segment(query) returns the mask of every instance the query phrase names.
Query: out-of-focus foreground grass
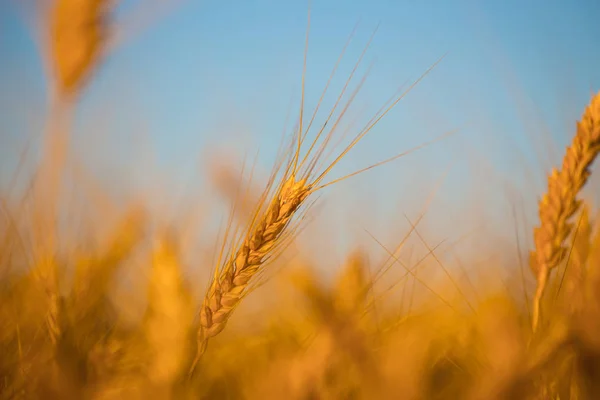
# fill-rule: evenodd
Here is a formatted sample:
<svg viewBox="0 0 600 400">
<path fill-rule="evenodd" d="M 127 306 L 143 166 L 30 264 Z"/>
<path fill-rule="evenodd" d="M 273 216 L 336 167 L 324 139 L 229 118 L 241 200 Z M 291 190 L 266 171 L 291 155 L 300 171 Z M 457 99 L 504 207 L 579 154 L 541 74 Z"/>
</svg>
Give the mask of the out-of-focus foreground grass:
<svg viewBox="0 0 600 400">
<path fill-rule="evenodd" d="M 283 252 L 294 236 L 300 208 L 320 183 L 310 174 L 302 175 L 302 159 L 294 152 L 259 201 L 238 224 L 244 229 L 229 231 L 228 248 L 205 293 L 185 276 L 182 257 L 183 235 L 176 227 L 165 228 L 138 203 L 119 212 L 104 207 L 102 202 L 87 202 L 79 215 L 61 203 L 70 110 L 104 54 L 110 4 L 101 0 L 59 0 L 50 8 L 48 53 L 54 78 L 53 105 L 40 166 L 24 196 L 1 192 L 0 217 L 0 398 L 106 399 L 110 398 L 319 399 L 599 399 L 600 395 L 600 216 L 575 199 L 600 148 L 600 100 L 594 99 L 583 117 L 561 169 L 552 174 L 547 194 L 540 203 L 540 226 L 536 231 L 533 255 L 514 270 L 513 286 L 498 290 L 453 277 L 451 272 L 464 267 L 440 263 L 433 248 L 424 259 L 409 264 L 394 248 L 382 263 L 375 263 L 366 251 L 354 251 L 333 281 L 327 284 L 309 263 L 276 261 L 279 272 L 262 287 L 267 258 Z M 254 312 L 240 310 L 226 327 L 226 323 L 247 295 L 271 300 Z M 448 284 L 431 284 L 420 271 L 429 264 L 445 270 Z M 523 276 L 533 274 L 539 286 L 535 292 L 524 293 Z M 404 273 L 398 280 L 382 279 L 392 266 Z M 415 301 L 419 291 L 428 292 L 427 300 Z M 78 224 L 68 236 L 64 224 Z M 134 278 L 133 285 L 123 277 L 129 270 Z M 496 265 L 484 266 L 493 275 Z M 418 234 L 417 226 L 406 235 Z M 142 264 L 148 276 L 139 273 Z"/>
</svg>

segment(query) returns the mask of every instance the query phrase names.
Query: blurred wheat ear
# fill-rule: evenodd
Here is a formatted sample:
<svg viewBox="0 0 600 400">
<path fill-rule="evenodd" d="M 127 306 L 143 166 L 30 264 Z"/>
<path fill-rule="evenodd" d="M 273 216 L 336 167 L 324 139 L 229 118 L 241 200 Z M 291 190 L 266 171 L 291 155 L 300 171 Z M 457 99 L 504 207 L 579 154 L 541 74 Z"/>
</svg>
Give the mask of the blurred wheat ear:
<svg viewBox="0 0 600 400">
<path fill-rule="evenodd" d="M 600 92 L 591 101 L 577 125 L 577 132 L 563 159 L 562 168 L 553 170 L 548 179 L 548 190 L 539 203 L 539 212 L 540 224 L 534 231 L 535 252 L 531 254 L 531 268 L 537 280 L 537 287 L 533 303 L 532 327 L 536 332 L 540 320 L 541 302 L 548 282 L 550 271 L 554 269 L 564 260 L 568 250 L 565 246 L 565 241 L 574 229 L 571 219 L 581 207 L 581 201 L 577 200 L 577 196 L 587 181 L 591 173 L 590 167 L 600 151 Z"/>
<path fill-rule="evenodd" d="M 186 363 L 188 358 L 190 333 L 192 325 L 193 313 L 190 294 L 184 284 L 175 242 L 171 239 L 161 238 L 156 244 L 154 249 L 152 270 L 149 284 L 148 297 L 149 302 L 145 325 L 145 333 L 151 355 L 148 371 L 148 376 L 155 389 L 164 392 L 168 398 L 173 385 L 185 372 Z"/>
<path fill-rule="evenodd" d="M 364 307 L 367 296 L 367 291 L 369 287 L 368 270 L 368 263 L 366 254 L 360 251 L 354 251 L 347 260 L 343 270 L 337 280 L 335 290 L 336 296 L 335 300 L 337 308 L 350 315 L 357 314 L 363 311 L 362 308 Z"/>
<path fill-rule="evenodd" d="M 109 31 L 109 14 L 113 5 L 114 0 L 57 0 L 51 15 L 51 51 L 58 87 L 62 94 L 74 94 L 81 90 L 82 86 L 100 60 L 105 48 Z"/>
</svg>

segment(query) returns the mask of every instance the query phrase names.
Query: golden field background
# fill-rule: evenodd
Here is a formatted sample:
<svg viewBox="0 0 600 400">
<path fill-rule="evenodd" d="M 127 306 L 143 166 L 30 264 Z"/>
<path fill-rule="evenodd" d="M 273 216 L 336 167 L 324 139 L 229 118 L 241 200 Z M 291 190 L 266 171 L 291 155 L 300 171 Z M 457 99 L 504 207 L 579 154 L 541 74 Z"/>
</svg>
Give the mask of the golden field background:
<svg viewBox="0 0 600 400">
<path fill-rule="evenodd" d="M 324 125 L 311 124 L 312 110 L 300 110 L 300 126 L 284 147 L 270 176 L 255 178 L 251 165 L 240 169 L 216 168 L 214 178 L 231 208 L 222 230 L 205 240 L 200 250 L 193 251 L 196 225 L 209 220 L 210 210 L 183 212 L 180 220 L 172 221 L 147 206 L 153 200 L 142 198 L 123 206 L 68 160 L 69 129 L 75 104 L 107 52 L 112 2 L 101 0 L 57 0 L 45 13 L 48 40 L 42 50 L 53 79 L 50 109 L 40 164 L 23 195 L 8 189 L 2 196 L 0 220 L 0 398 L 113 399 L 237 398 L 298 399 L 596 399 L 600 394 L 600 221 L 592 201 L 582 202 L 581 196 L 600 148 L 600 94 L 593 98 L 579 120 L 562 164 L 549 174 L 547 192 L 541 197 L 535 230 L 525 233 L 531 237 L 532 249 L 497 246 L 518 256 L 497 261 L 476 253 L 484 261 L 471 266 L 452 250 L 454 244 L 430 243 L 419 224 L 428 211 L 427 204 L 416 218 L 406 217 L 409 228 L 392 241 L 384 241 L 368 231 L 367 243 L 349 252 L 333 276 L 322 276 L 319 253 L 302 251 L 296 240 L 301 231 L 319 223 L 318 197 L 336 178 L 328 179 L 329 168 L 346 155 L 336 128 L 345 108 L 344 102 Z M 347 150 L 355 146 L 405 93 L 401 93 L 348 142 Z M 329 226 L 322 236 L 344 234 Z M 515 213 L 504 218 L 514 220 L 518 237 L 519 216 Z M 191 263 L 201 272 L 187 271 Z M 516 259 L 508 269 L 506 259 Z"/>
</svg>

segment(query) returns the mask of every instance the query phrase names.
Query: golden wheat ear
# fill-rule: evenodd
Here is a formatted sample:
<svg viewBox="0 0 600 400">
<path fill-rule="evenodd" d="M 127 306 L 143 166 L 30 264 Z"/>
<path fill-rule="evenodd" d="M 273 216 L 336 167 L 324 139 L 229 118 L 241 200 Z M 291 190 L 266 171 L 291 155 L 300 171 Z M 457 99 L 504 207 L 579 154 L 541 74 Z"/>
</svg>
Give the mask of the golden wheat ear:
<svg viewBox="0 0 600 400">
<path fill-rule="evenodd" d="M 58 88 L 62 94 L 74 94 L 80 90 L 103 54 L 106 45 L 110 19 L 109 19 L 111 8 L 115 6 L 113 0 L 56 0 L 51 19 L 51 51 L 57 82 Z"/>
<path fill-rule="evenodd" d="M 539 325 L 541 302 L 548 282 L 550 271 L 557 267 L 564 259 L 568 250 L 565 246 L 566 239 L 572 232 L 573 228 L 572 217 L 580 210 L 581 203 L 576 197 L 586 183 L 591 173 L 590 167 L 600 151 L 600 92 L 591 101 L 577 125 L 576 135 L 567 150 L 563 160 L 562 168 L 553 170 L 548 179 L 548 190 L 539 203 L 539 211 L 540 225 L 534 229 L 535 250 L 531 255 L 531 268 L 537 280 L 537 287 L 533 303 L 532 327 L 535 332 Z"/>
<path fill-rule="evenodd" d="M 305 69 L 308 44 L 308 32 L 307 34 L 304 66 L 302 78 L 302 96 L 299 128 L 287 152 L 283 154 L 280 161 L 274 168 L 266 188 L 242 237 L 232 245 L 232 249 L 225 258 L 222 251 L 215 273 L 200 310 L 200 320 L 197 338 L 197 352 L 188 375 L 193 376 L 196 366 L 206 349 L 209 339 L 219 334 L 224 328 L 233 311 L 255 283 L 256 277 L 261 275 L 266 265 L 288 244 L 294 234 L 299 214 L 306 209 L 307 199 L 317 191 L 325 187 L 372 168 L 372 166 L 326 184 L 320 184 L 339 161 L 370 132 L 375 125 L 435 66 L 437 62 L 412 84 L 372 118 L 356 135 L 351 141 L 330 163 L 320 170 L 315 170 L 337 128 L 365 80 L 363 78 L 333 122 L 329 123 L 341 101 L 343 95 L 370 45 L 372 37 L 365 47 L 334 106 L 312 142 L 308 146 L 307 152 L 302 150 L 313 121 L 321 103 L 319 102 L 306 129 L 303 129 Z M 397 156 L 375 166 L 391 161 Z"/>
<path fill-rule="evenodd" d="M 185 374 L 190 334 L 193 318 L 193 310 L 191 306 L 191 297 L 183 280 L 181 267 L 175 242 L 166 238 L 162 238 L 156 242 L 153 254 L 153 262 L 148 291 L 148 310 L 145 322 L 145 336 L 151 355 L 147 373 L 150 380 L 157 390 L 169 391 L 178 379 Z"/>
<path fill-rule="evenodd" d="M 369 280 L 367 276 L 369 272 L 368 259 L 365 253 L 356 249 L 348 259 L 343 269 L 337 279 L 334 292 L 335 294 L 335 302 L 338 309 L 350 315 L 362 311 L 366 303 L 367 294 L 370 287 Z"/>
</svg>

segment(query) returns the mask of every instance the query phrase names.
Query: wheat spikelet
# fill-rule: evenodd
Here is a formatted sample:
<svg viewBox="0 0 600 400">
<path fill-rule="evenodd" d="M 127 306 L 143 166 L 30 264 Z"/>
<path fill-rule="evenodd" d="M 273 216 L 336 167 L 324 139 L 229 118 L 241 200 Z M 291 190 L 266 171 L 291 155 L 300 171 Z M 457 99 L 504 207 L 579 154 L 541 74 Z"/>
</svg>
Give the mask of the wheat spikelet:
<svg viewBox="0 0 600 400">
<path fill-rule="evenodd" d="M 108 20 L 109 0 L 56 0 L 51 23 L 51 36 L 52 60 L 54 65 L 58 88 L 63 94 L 71 94 L 79 91 L 95 65 L 98 61 L 103 51 L 108 31 Z"/>
<path fill-rule="evenodd" d="M 585 184 L 590 174 L 589 168 L 600 150 L 600 93 L 594 97 L 577 125 L 577 131 L 572 143 L 568 148 L 560 170 L 554 169 L 548 179 L 548 190 L 539 203 L 539 210 L 540 224 L 534 231 L 535 251 L 532 255 L 532 270 L 537 279 L 537 287 L 534 299 L 532 321 L 533 331 L 537 329 L 540 317 L 540 305 L 547 283 L 550 271 L 557 266 L 563 260 L 567 250 L 564 245 L 566 239 L 572 231 L 573 226 L 570 220 L 580 207 L 580 202 L 575 198 Z"/>
</svg>

